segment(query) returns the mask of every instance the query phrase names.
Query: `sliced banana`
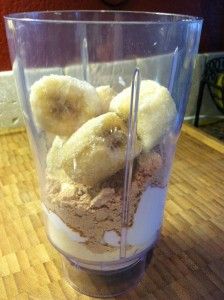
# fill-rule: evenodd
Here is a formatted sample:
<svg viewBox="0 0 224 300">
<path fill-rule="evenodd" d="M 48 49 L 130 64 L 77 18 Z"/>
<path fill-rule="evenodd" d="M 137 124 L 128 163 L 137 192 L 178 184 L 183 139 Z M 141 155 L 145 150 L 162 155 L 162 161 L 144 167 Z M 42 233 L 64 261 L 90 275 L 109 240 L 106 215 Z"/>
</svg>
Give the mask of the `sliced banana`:
<svg viewBox="0 0 224 300">
<path fill-rule="evenodd" d="M 125 161 L 125 155 L 127 143 L 127 135 L 128 133 L 127 128 L 124 122 L 116 113 L 109 112 L 99 116 L 88 121 L 73 134 L 63 146 L 63 155 L 62 166 L 67 174 L 75 181 L 88 185 L 94 185 L 112 175 L 124 167 Z M 139 141 L 136 140 L 134 156 L 137 156 L 141 150 L 141 145 Z"/>
<path fill-rule="evenodd" d="M 46 173 L 48 177 L 56 178 L 56 179 L 61 181 L 62 182 L 71 182 L 71 180 L 62 167 L 63 150 L 63 146 L 67 139 L 56 136 L 49 151 L 47 155 L 46 162 Z"/>
<path fill-rule="evenodd" d="M 100 86 L 96 88 L 96 90 L 101 102 L 102 113 L 105 113 L 109 111 L 109 109 L 110 103 L 113 98 L 116 94 L 113 88 L 112 88 L 108 85 L 104 85 L 106 86 Z"/>
<path fill-rule="evenodd" d="M 88 83 L 68 76 L 58 75 L 51 75 L 49 76 L 44 76 L 32 85 L 30 97 L 31 106 L 37 126 L 49 132 L 62 136 L 69 136 L 85 122 L 89 119 L 98 115 L 101 113 L 100 104 L 100 100 L 94 87 Z"/>
<path fill-rule="evenodd" d="M 62 138 L 58 136 L 56 136 L 53 141 L 52 145 L 47 155 L 46 161 L 47 165 L 47 168 L 48 172 L 54 174 L 55 171 L 60 169 L 61 168 L 62 160 L 62 148 L 67 139 Z"/>
<path fill-rule="evenodd" d="M 174 101 L 171 96 L 167 89 L 156 82 L 151 80 L 142 80 L 140 88 L 140 92 L 138 112 L 138 117 L 137 132 L 142 141 L 143 147 L 143 151 L 146 152 L 150 151 L 158 142 L 162 136 L 166 133 L 175 117 L 176 113 L 176 107 Z M 113 98 L 110 104 L 110 111 L 113 111 L 120 115 L 124 120 L 128 119 L 130 109 L 131 87 L 130 87 L 123 90 L 123 91 Z"/>
</svg>

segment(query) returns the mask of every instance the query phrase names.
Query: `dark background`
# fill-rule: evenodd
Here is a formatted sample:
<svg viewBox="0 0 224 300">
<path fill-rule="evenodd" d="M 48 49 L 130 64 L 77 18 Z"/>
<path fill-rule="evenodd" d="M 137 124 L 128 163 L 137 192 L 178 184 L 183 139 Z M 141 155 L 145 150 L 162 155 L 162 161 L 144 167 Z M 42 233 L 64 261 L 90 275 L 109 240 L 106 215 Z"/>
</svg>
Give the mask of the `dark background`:
<svg viewBox="0 0 224 300">
<path fill-rule="evenodd" d="M 15 12 L 50 10 L 82 10 L 89 9 L 93 10 L 108 9 L 151 11 L 177 13 L 199 16 L 204 18 L 204 22 L 199 52 L 211 52 L 224 51 L 224 0 L 189 0 L 185 1 L 177 0 L 107 0 L 100 0 L 0 0 L 0 61 L 0 70 L 7 70 L 11 69 L 11 66 L 9 58 L 4 26 L 3 16 Z M 114 5 L 109 3 L 109 2 L 114 3 Z"/>
</svg>

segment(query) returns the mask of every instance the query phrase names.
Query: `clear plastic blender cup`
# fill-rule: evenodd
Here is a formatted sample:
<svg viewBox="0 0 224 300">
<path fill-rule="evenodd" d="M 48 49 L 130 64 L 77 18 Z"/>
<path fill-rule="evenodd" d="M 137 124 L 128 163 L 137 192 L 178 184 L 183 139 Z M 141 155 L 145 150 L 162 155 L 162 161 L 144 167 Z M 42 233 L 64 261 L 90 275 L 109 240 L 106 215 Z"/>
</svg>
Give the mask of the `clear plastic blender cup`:
<svg viewBox="0 0 224 300">
<path fill-rule="evenodd" d="M 196 17 L 142 12 L 78 11 L 56 11 L 13 14 L 5 17 L 8 42 L 21 105 L 37 167 L 46 232 L 53 246 L 62 254 L 64 273 L 66 277 L 77 290 L 91 296 L 107 297 L 123 293 L 138 282 L 150 261 L 153 249 L 158 238 L 162 222 L 168 181 L 177 139 L 182 123 L 189 91 L 194 59 L 198 49 L 202 20 Z"/>
</svg>

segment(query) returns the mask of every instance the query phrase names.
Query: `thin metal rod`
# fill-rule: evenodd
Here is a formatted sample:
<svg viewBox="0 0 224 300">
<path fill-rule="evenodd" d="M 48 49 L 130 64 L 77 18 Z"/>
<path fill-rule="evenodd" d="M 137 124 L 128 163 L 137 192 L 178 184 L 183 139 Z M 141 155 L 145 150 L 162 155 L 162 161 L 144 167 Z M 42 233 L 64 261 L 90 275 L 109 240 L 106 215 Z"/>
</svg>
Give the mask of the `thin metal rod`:
<svg viewBox="0 0 224 300">
<path fill-rule="evenodd" d="M 122 207 L 122 221 L 120 251 L 120 258 L 126 258 L 127 234 L 129 219 L 129 207 L 131 191 L 131 185 L 133 165 L 135 148 L 135 143 L 137 136 L 137 122 L 138 108 L 140 88 L 140 72 L 139 68 L 136 68 L 133 75 L 131 90 L 131 94 L 130 109 L 128 125 L 128 136 L 126 156 L 125 174 L 124 183 L 124 189 Z"/>
</svg>

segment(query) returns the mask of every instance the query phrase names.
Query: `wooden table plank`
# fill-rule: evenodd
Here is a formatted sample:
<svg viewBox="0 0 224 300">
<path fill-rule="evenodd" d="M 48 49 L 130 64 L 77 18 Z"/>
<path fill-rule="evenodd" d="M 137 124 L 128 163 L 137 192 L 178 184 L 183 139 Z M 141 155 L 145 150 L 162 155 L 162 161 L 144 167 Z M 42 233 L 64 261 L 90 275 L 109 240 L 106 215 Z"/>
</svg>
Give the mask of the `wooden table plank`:
<svg viewBox="0 0 224 300">
<path fill-rule="evenodd" d="M 212 299 L 224 299 L 224 186 L 223 181 L 224 159 L 224 144 L 193 128 L 184 125 L 178 145 L 170 183 L 163 230 L 150 267 L 145 276 L 137 288 L 127 294 L 115 299 L 197 299 L 201 298 Z M 65 281 L 61 276 L 59 255 L 49 243 L 44 232 L 37 186 L 36 174 L 25 130 L 20 130 L 0 132 L 0 227 L 0 299 L 7 299 L 68 299 L 81 299 L 86 300 L 92 298 L 76 293 Z"/>
</svg>

